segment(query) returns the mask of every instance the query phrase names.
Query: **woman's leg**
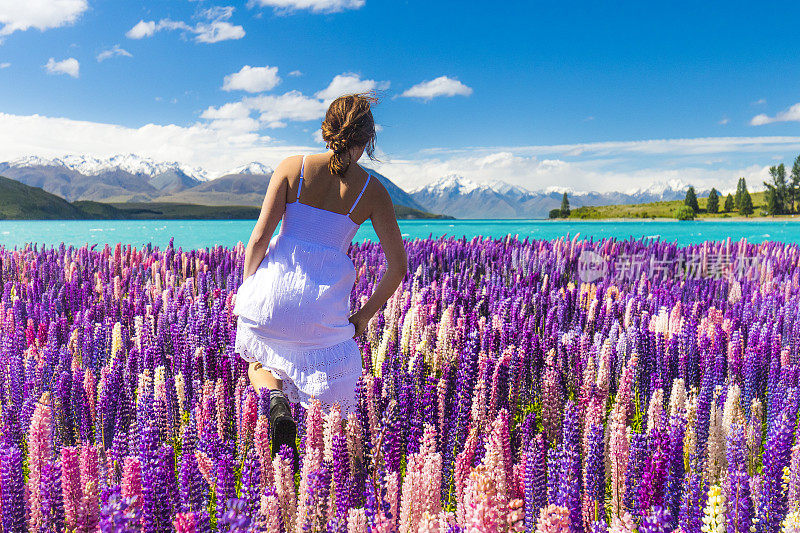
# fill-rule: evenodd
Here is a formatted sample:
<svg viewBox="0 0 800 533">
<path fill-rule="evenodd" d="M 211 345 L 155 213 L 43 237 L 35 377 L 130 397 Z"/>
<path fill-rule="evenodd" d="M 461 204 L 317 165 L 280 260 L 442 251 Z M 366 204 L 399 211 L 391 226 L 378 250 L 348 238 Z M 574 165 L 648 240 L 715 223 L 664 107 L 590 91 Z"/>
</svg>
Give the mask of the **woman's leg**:
<svg viewBox="0 0 800 533">
<path fill-rule="evenodd" d="M 293 467 L 296 472 L 299 468 L 299 456 L 296 444 L 296 424 L 292 418 L 288 400 L 283 392 L 283 382 L 275 377 L 269 370 L 263 368 L 257 361 L 249 364 L 248 373 L 250 381 L 257 393 L 265 386 L 270 393 L 269 410 L 271 434 L 272 456 L 274 457 L 282 445 L 287 445 L 293 451 Z"/>
<path fill-rule="evenodd" d="M 283 390 L 283 385 L 282 380 L 277 379 L 270 371 L 262 367 L 261 363 L 256 362 L 252 362 L 249 364 L 248 375 L 251 383 L 257 393 L 259 392 L 262 387 L 265 387 L 269 390 Z"/>
</svg>

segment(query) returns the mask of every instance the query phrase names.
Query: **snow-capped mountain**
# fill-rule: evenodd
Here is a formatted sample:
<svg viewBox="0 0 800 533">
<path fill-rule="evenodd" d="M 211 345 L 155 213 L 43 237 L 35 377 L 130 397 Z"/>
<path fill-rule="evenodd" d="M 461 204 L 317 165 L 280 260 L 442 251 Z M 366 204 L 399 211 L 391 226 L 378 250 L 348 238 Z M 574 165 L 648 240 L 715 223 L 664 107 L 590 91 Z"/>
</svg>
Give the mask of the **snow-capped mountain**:
<svg viewBox="0 0 800 533">
<path fill-rule="evenodd" d="M 273 171 L 272 167 L 263 164 L 259 162 L 251 162 L 249 163 L 235 168 L 224 174 L 225 175 L 238 174 L 261 175 L 271 175 Z"/>
<path fill-rule="evenodd" d="M 135 175 L 154 177 L 158 175 L 171 172 L 184 174 L 197 181 L 205 181 L 209 179 L 209 175 L 204 169 L 187 165 L 177 162 L 162 162 L 132 154 L 119 154 L 104 158 L 99 158 L 83 155 L 69 154 L 61 157 L 48 159 L 37 156 L 27 156 L 8 162 L 9 167 L 15 168 L 36 167 L 61 167 L 75 171 L 85 175 L 98 175 L 109 171 L 120 170 Z"/>
<path fill-rule="evenodd" d="M 217 177 L 205 170 L 176 162 L 162 162 L 132 154 L 121 154 L 106 158 L 72 155 L 49 159 L 35 156 L 24 157 L 0 164 L 0 175 L 37 187 L 71 201 L 88 200 L 111 202 L 179 202 L 212 205 L 261 205 L 273 169 L 268 165 L 255 161 L 239 166 Z M 560 206 L 562 194 L 567 190 L 572 208 L 588 205 L 630 204 L 683 199 L 687 185 L 679 180 L 655 183 L 647 188 L 616 192 L 584 192 L 558 187 L 535 191 L 500 180 L 477 182 L 463 176 L 453 175 L 445 176 L 427 185 L 407 191 L 373 170 L 369 170 L 386 188 L 395 204 L 415 209 L 462 218 L 546 218 L 550 210 Z M 705 195 L 704 191 L 698 191 L 699 196 Z"/>
<path fill-rule="evenodd" d="M 620 192 L 575 191 L 562 187 L 555 187 L 538 191 L 534 191 L 499 180 L 477 183 L 470 179 L 454 175 L 449 175 L 422 187 L 415 188 L 409 192 L 410 196 L 426 210 L 449 215 L 459 218 L 546 218 L 550 210 L 560 207 L 563 191 L 568 193 L 571 207 L 642 203 L 683 199 L 688 186 L 677 180 L 664 183 L 657 183 L 647 188 Z M 703 191 L 698 191 L 698 195 L 703 195 Z"/>
</svg>

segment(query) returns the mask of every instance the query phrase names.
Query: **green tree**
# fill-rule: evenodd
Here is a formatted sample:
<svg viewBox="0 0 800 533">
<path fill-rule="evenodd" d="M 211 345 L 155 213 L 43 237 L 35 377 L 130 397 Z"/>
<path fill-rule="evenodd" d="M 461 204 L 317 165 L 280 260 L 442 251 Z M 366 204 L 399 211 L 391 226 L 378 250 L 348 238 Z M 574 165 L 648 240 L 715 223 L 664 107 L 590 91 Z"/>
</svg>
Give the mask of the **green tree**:
<svg viewBox="0 0 800 533">
<path fill-rule="evenodd" d="M 699 212 L 699 207 L 695 190 L 693 186 L 691 186 L 687 189 L 686 198 L 685 196 L 684 204 L 692 209 L 695 213 Z"/>
<path fill-rule="evenodd" d="M 561 217 L 565 218 L 569 217 L 570 213 L 570 207 L 567 193 L 565 191 L 563 194 L 561 206 L 560 211 Z"/>
<path fill-rule="evenodd" d="M 791 171 L 789 187 L 791 210 L 794 211 L 797 203 L 800 210 L 800 155 L 795 160 Z"/>
<path fill-rule="evenodd" d="M 781 165 L 769 167 L 769 173 L 771 177 L 771 182 L 764 181 L 764 184 L 767 189 L 767 210 L 770 215 L 782 214 L 786 212 L 788 196 L 788 189 L 786 179 L 786 169 L 782 162 Z"/>
<path fill-rule="evenodd" d="M 744 178 L 741 178 L 742 182 L 742 188 L 740 200 L 738 210 L 740 215 L 743 215 L 747 217 L 753 213 L 753 208 L 752 199 L 747 189 L 746 184 L 744 181 Z"/>
<path fill-rule="evenodd" d="M 776 189 L 772 188 L 773 189 L 768 189 L 765 193 L 766 210 L 769 215 L 774 216 L 781 213 L 778 196 Z"/>
<path fill-rule="evenodd" d="M 695 217 L 695 212 L 692 208 L 687 205 L 683 205 L 676 210 L 675 215 L 678 220 L 685 221 L 693 220 Z"/>
<path fill-rule="evenodd" d="M 719 197 L 718 193 L 715 188 L 712 188 L 707 199 L 707 203 L 706 212 L 715 214 L 719 212 Z"/>
<path fill-rule="evenodd" d="M 549 211 L 549 218 L 552 219 L 560 218 L 561 214 L 561 210 L 559 209 L 553 209 Z"/>
<path fill-rule="evenodd" d="M 744 178 L 740 177 L 737 184 L 737 188 L 735 196 L 735 207 L 738 211 L 741 207 L 741 201 L 743 193 L 746 189 L 746 183 Z"/>
<path fill-rule="evenodd" d="M 724 211 L 727 212 L 732 212 L 735 208 L 735 204 L 733 196 L 729 193 L 726 198 L 724 205 Z"/>
</svg>

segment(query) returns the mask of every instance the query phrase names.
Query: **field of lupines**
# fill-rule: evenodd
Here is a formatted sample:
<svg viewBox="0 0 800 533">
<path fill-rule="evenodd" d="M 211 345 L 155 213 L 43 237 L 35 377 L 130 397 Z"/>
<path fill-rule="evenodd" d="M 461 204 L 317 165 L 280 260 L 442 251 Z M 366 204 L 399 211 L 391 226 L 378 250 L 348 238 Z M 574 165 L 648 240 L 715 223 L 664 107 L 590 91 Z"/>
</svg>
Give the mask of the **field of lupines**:
<svg viewBox="0 0 800 533">
<path fill-rule="evenodd" d="M 271 458 L 266 396 L 258 397 L 247 383 L 246 363 L 232 351 L 236 320 L 231 311 L 243 269 L 244 247 L 197 250 L 113 247 L 0 249 L 0 358 L 1 386 L 0 494 L 3 531 L 216 531 L 479 532 L 600 533 L 681 531 L 695 533 L 800 531 L 800 442 L 796 443 L 800 369 L 800 249 L 792 244 L 709 243 L 683 248 L 656 241 L 533 241 L 508 239 L 431 239 L 408 241 L 409 275 L 360 340 L 366 369 L 358 388 L 359 412 L 344 419 L 338 410 L 298 409 L 301 468 L 294 475 L 289 449 Z M 581 283 L 579 257 L 588 250 L 608 262 L 635 256 L 660 263 L 658 275 L 613 276 L 616 266 L 592 283 Z M 352 298 L 353 309 L 371 292 L 385 265 L 379 244 L 364 242 L 349 248 L 359 276 Z M 681 258 L 699 257 L 698 272 L 709 273 L 721 259 L 759 258 L 737 276 L 685 276 Z"/>
</svg>

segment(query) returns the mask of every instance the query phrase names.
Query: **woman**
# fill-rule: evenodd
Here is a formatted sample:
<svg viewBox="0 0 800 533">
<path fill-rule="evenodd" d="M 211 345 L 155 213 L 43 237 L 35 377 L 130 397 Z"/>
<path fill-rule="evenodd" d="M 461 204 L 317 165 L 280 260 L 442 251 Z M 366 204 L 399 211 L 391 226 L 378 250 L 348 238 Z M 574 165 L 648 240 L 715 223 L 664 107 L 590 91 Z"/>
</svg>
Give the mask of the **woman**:
<svg viewBox="0 0 800 533">
<path fill-rule="evenodd" d="M 235 347 L 240 356 L 250 362 L 249 377 L 254 389 L 269 388 L 273 456 L 284 443 L 294 450 L 296 463 L 296 426 L 289 409 L 288 400 L 307 406 L 311 396 L 319 399 L 326 408 L 335 403 L 340 405 L 344 415 L 355 408 L 354 390 L 362 369 L 362 357 L 355 338 L 364 332 L 369 321 L 395 291 L 407 272 L 407 258 L 390 196 L 382 184 L 356 163 L 365 152 L 373 159 L 375 130 L 371 106 L 376 100 L 367 94 L 344 95 L 331 103 L 322 124 L 322 135 L 330 151 L 313 155 L 288 157 L 279 164 L 271 177 L 259 217 L 246 248 L 243 282 L 237 292 L 234 312 L 238 317 Z M 372 294 L 360 309 L 350 315 L 349 302 L 356 276 L 355 267 L 346 252 L 359 226 L 370 219 L 387 260 L 387 269 Z M 280 231 L 273 237 L 278 221 L 282 221 Z"/>
</svg>

